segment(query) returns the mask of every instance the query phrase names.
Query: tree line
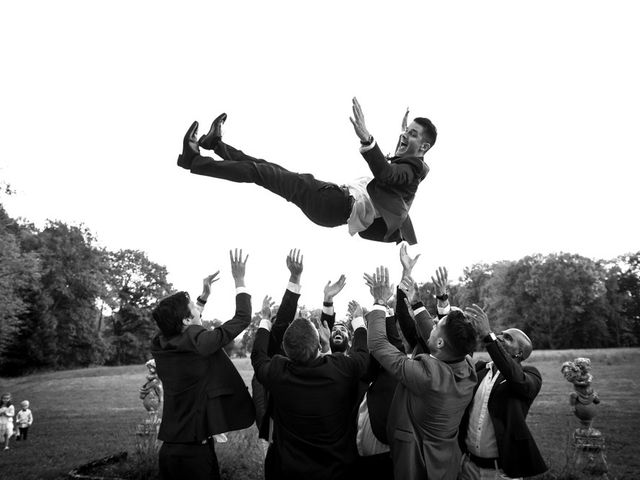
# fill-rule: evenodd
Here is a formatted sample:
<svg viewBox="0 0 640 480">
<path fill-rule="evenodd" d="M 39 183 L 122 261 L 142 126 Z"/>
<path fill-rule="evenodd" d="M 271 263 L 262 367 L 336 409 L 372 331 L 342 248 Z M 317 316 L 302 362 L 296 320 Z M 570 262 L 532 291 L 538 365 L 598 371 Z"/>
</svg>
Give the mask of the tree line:
<svg viewBox="0 0 640 480">
<path fill-rule="evenodd" d="M 150 341 L 157 329 L 149 313 L 156 302 L 173 291 L 165 267 L 150 260 L 143 251 L 125 249 L 113 252 L 97 246 L 95 238 L 87 228 L 50 220 L 41 230 L 27 222 L 10 217 L 0 203 L 0 373 L 12 375 L 38 369 L 141 363 L 147 360 Z M 464 269 L 462 277 L 450 285 L 450 303 L 463 307 L 476 303 L 488 311 L 495 329 L 517 326 L 531 336 L 536 349 L 616 347 L 640 345 L 640 251 L 608 260 L 595 260 L 569 253 L 527 256 L 518 260 L 473 265 Z M 243 356 L 250 352 L 258 321 L 256 316 L 244 337 L 229 352 Z M 435 311 L 433 285 L 428 282 L 420 286 L 421 297 L 431 312 Z"/>
</svg>

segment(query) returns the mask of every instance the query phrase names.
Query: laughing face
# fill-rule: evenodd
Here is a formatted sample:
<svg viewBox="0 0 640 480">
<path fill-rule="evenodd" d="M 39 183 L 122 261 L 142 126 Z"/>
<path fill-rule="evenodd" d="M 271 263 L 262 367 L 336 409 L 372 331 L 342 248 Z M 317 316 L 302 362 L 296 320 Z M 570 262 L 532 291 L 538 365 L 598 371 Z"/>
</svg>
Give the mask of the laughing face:
<svg viewBox="0 0 640 480">
<path fill-rule="evenodd" d="M 424 142 L 423 135 L 425 128 L 413 121 L 400 136 L 398 142 L 395 153 L 395 157 L 421 157 L 430 147 L 429 143 Z"/>
<path fill-rule="evenodd" d="M 349 339 L 350 337 L 348 328 L 344 324 L 338 323 L 334 325 L 334 326 L 331 332 L 330 339 L 330 345 L 332 352 L 345 352 L 349 345 Z"/>
</svg>

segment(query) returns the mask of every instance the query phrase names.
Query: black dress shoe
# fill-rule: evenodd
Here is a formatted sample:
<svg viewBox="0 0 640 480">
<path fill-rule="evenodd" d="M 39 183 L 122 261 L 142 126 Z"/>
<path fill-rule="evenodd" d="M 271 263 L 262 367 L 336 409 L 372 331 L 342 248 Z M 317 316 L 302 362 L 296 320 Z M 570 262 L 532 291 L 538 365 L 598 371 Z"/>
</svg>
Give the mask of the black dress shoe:
<svg viewBox="0 0 640 480">
<path fill-rule="evenodd" d="M 200 138 L 198 143 L 201 147 L 209 150 L 213 150 L 221 138 L 222 136 L 222 124 L 226 121 L 227 117 L 227 113 L 222 113 L 213 121 L 210 129 L 208 133 Z"/>
<path fill-rule="evenodd" d="M 188 169 L 190 169 L 193 159 L 200 153 L 198 147 L 197 138 L 198 122 L 195 120 L 186 133 L 183 140 L 183 149 L 182 154 L 179 155 L 177 162 L 178 166 Z"/>
</svg>

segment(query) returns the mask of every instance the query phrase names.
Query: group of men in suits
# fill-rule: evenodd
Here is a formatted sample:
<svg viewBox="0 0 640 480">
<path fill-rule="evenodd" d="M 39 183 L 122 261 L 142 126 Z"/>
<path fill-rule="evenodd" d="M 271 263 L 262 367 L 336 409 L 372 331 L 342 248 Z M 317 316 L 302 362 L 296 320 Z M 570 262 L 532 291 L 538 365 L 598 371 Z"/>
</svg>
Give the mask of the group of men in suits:
<svg viewBox="0 0 640 480">
<path fill-rule="evenodd" d="M 399 251 L 404 274 L 396 293 L 395 312 L 388 308 L 393 294 L 387 268 L 380 267 L 371 275 L 364 275 L 374 302 L 365 316 L 361 305 L 350 301 L 347 323 L 336 322 L 332 299 L 344 288 L 345 275 L 325 286 L 322 315 L 318 323 L 296 316 L 303 262 L 300 252 L 293 249 L 285 260 L 291 276 L 276 315 L 272 316 L 273 300 L 265 296 L 251 356 L 254 371 L 253 400 L 237 371 L 222 348 L 250 324 L 251 304 L 244 282 L 246 260 L 238 250 L 230 253 L 232 272 L 236 285 L 236 312 L 233 318 L 211 331 L 201 325 L 200 313 L 218 273 L 204 279 L 202 293 L 194 303 L 184 291 L 163 299 L 152 313 L 161 332 L 153 339 L 152 350 L 164 388 L 165 407 L 158 438 L 163 441 L 159 456 L 161 478 L 220 478 L 213 436 L 248 427 L 257 419 L 260 437 L 268 442 L 264 471 L 266 479 L 356 479 L 360 478 L 433 479 L 464 479 L 517 478 L 541 473 L 547 469 L 526 424 L 526 415 L 541 386 L 541 375 L 535 367 L 520 365 L 532 352 L 531 340 L 517 328 L 494 334 L 485 311 L 474 304 L 464 312 L 447 304 L 446 270 L 440 269 L 433 280 L 438 300 L 438 317 L 432 319 L 420 300 L 411 272 L 418 258 L 410 258 L 404 244 Z M 473 361 L 471 355 L 480 337 L 492 361 Z"/>
</svg>

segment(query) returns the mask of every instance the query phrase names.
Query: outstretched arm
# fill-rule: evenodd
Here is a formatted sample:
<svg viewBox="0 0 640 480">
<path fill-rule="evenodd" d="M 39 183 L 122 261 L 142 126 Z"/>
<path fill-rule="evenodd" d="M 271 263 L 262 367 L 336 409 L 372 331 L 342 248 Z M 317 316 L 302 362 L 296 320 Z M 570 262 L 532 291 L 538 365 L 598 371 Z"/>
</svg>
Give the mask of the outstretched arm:
<svg viewBox="0 0 640 480">
<path fill-rule="evenodd" d="M 201 355 L 208 355 L 212 354 L 229 343 L 245 329 L 249 324 L 251 320 L 251 296 L 246 292 L 245 281 L 245 268 L 248 255 L 243 259 L 242 250 L 235 249 L 235 252 L 230 251 L 231 268 L 236 287 L 236 311 L 234 317 L 211 331 L 205 330 L 201 330 L 192 338 L 196 349 Z"/>
<path fill-rule="evenodd" d="M 432 283 L 434 284 L 437 302 L 437 306 L 438 318 L 442 318 L 448 314 L 450 310 L 450 303 L 448 297 L 448 273 L 446 267 L 439 267 L 436 273 L 436 277 L 431 276 Z"/>
<path fill-rule="evenodd" d="M 470 307 L 468 307 L 465 313 L 471 320 L 476 330 L 478 337 L 485 340 L 485 345 L 488 353 L 498 369 L 504 376 L 510 389 L 516 393 L 526 398 L 533 399 L 536 397 L 541 388 L 542 380 L 540 373 L 536 369 L 524 370 L 521 364 L 506 351 L 499 340 L 492 334 L 490 324 L 487 315 L 478 305 L 474 304 Z"/>
<path fill-rule="evenodd" d="M 324 288 L 324 295 L 322 312 L 321 317 L 321 323 L 326 322 L 330 330 L 332 329 L 335 323 L 335 311 L 333 305 L 333 300 L 336 295 L 342 291 L 346 283 L 346 278 L 344 274 L 342 274 L 337 281 L 333 283 L 329 281 Z"/>
<path fill-rule="evenodd" d="M 286 264 L 290 274 L 289 281 L 276 315 L 275 321 L 271 330 L 270 339 L 268 350 L 270 357 L 281 352 L 281 345 L 284 334 L 290 323 L 294 320 L 300 295 L 301 285 L 300 286 L 301 275 L 303 271 L 303 256 L 299 249 L 291 249 L 286 259 Z"/>
</svg>

